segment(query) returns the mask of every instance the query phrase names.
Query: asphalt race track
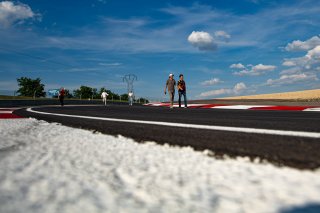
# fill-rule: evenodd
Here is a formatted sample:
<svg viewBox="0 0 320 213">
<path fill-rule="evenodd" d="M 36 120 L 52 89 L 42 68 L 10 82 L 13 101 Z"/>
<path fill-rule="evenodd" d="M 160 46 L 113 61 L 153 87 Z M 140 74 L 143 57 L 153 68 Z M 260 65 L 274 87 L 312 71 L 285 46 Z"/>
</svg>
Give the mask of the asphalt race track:
<svg viewBox="0 0 320 213">
<path fill-rule="evenodd" d="M 160 107 L 135 106 L 131 107 L 124 105 L 111 105 L 107 106 L 84 106 L 48 107 L 32 108 L 34 112 L 21 109 L 13 113 L 25 117 L 31 117 L 51 122 L 57 122 L 67 126 L 92 130 L 111 135 L 122 135 L 133 139 L 139 142 L 152 141 L 162 144 L 166 144 L 182 146 L 190 146 L 197 150 L 209 150 L 219 157 L 226 155 L 233 157 L 240 156 L 248 156 L 252 159 L 257 157 L 261 160 L 267 160 L 277 165 L 284 165 L 302 169 L 314 169 L 320 167 L 320 112 L 282 111 L 263 111 L 208 109 L 190 109 L 179 108 L 172 109 Z M 79 116 L 81 117 L 67 116 L 58 116 L 62 114 Z M 35 112 L 50 113 L 56 114 L 40 114 Z M 266 133 L 259 132 L 262 128 Z M 243 129 L 251 131 L 244 132 Z M 148 123 L 144 121 L 153 121 Z"/>
</svg>

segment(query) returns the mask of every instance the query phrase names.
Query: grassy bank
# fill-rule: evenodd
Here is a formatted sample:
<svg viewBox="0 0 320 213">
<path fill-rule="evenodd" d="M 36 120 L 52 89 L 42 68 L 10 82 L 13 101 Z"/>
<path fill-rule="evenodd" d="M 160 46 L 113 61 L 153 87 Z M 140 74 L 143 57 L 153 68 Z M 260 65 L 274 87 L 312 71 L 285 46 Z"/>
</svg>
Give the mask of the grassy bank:
<svg viewBox="0 0 320 213">
<path fill-rule="evenodd" d="M 232 97 L 220 98 L 223 100 L 272 100 L 278 100 L 297 101 L 304 101 L 309 102 L 320 101 L 320 89 L 315 89 L 317 90 L 310 90 L 300 91 L 290 92 L 280 93 L 266 94 L 256 95 L 242 96 Z"/>
</svg>

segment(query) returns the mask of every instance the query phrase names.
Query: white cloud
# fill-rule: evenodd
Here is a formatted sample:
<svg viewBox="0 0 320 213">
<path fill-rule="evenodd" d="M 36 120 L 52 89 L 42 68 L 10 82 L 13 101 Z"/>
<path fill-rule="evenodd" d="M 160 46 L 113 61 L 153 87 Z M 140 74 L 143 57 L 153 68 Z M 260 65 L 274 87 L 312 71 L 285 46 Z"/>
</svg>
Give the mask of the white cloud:
<svg viewBox="0 0 320 213">
<path fill-rule="evenodd" d="M 320 60 L 320 44 L 313 49 L 308 51 L 307 55 L 306 56 L 308 59 L 313 60 L 311 59 L 316 60 Z"/>
<path fill-rule="evenodd" d="M 258 64 L 258 65 L 252 67 L 252 70 L 257 72 L 262 71 L 273 71 L 276 67 L 277 66 L 269 65 Z"/>
<path fill-rule="evenodd" d="M 234 64 L 230 65 L 230 68 L 235 69 L 244 69 L 245 67 L 243 64 L 239 63 L 238 64 Z"/>
<path fill-rule="evenodd" d="M 231 37 L 231 35 L 230 35 L 224 31 L 216 31 L 214 35 L 216 36 L 214 37 L 220 38 L 224 38 L 222 39 L 229 40 Z"/>
<path fill-rule="evenodd" d="M 291 67 L 293 68 L 286 69 L 281 71 L 280 74 L 281 75 L 288 75 L 299 74 L 301 73 L 301 69 L 298 67 Z"/>
<path fill-rule="evenodd" d="M 116 62 L 114 63 L 99 63 L 100 66 L 119 66 L 123 64 L 121 63 Z"/>
<path fill-rule="evenodd" d="M 232 93 L 232 90 L 230 89 L 217 89 L 219 90 L 214 90 L 201 93 L 200 96 L 201 97 L 205 98 L 208 97 L 212 97 L 221 95 L 230 94 Z"/>
<path fill-rule="evenodd" d="M 245 92 L 247 90 L 247 86 L 242 82 L 238 83 L 232 89 L 226 88 L 215 90 L 204 92 L 199 95 L 201 98 L 216 97 L 214 96 L 225 95 L 236 95 L 240 93 Z"/>
<path fill-rule="evenodd" d="M 211 86 L 221 83 L 223 83 L 223 81 L 222 81 L 218 78 L 214 78 L 209 80 L 208 80 L 201 83 L 201 85 L 207 86 Z"/>
<path fill-rule="evenodd" d="M 217 49 L 217 45 L 214 40 L 212 36 L 209 33 L 201 31 L 194 31 L 189 35 L 188 40 L 192 45 L 202 51 L 213 51 Z"/>
<path fill-rule="evenodd" d="M 301 73 L 302 72 L 310 70 L 318 70 L 316 69 L 320 67 L 320 45 L 319 45 L 314 48 L 310 50 L 309 50 L 305 56 L 296 58 L 284 59 L 283 66 L 298 67 L 301 69 Z"/>
<path fill-rule="evenodd" d="M 9 1 L 4 1 L 0 2 L 0 27 L 6 28 L 11 26 L 11 25 L 20 21 L 35 17 L 36 15 L 31 9 L 28 5 L 23 4 L 19 3 L 15 4 L 13 2 Z"/>
<path fill-rule="evenodd" d="M 259 76 L 267 73 L 268 72 L 274 71 L 276 68 L 276 66 L 270 65 L 266 65 L 260 64 L 253 66 L 249 65 L 246 67 L 241 64 L 234 64 L 229 67 L 231 68 L 242 69 L 242 65 L 244 70 L 237 72 L 232 73 L 235 75 L 242 76 Z"/>
<path fill-rule="evenodd" d="M 314 36 L 308 40 L 304 41 L 297 40 L 292 42 L 293 43 L 286 44 L 288 45 L 284 48 L 288 51 L 307 51 L 312 49 L 319 45 L 320 45 L 320 37 L 318 36 Z"/>
<path fill-rule="evenodd" d="M 239 93 L 245 90 L 246 89 L 247 89 L 246 85 L 242 82 L 238 83 L 234 86 L 234 90 L 233 88 L 234 93 Z"/>
<path fill-rule="evenodd" d="M 283 75 L 278 79 L 271 79 L 267 80 L 267 85 L 272 86 L 278 86 L 291 84 L 298 83 L 313 81 L 318 81 L 316 74 L 312 73 L 303 73 L 299 74 Z"/>
<path fill-rule="evenodd" d="M 285 59 L 285 60 L 282 65 L 285 66 L 296 66 L 297 64 L 293 61 L 289 59 Z"/>
<path fill-rule="evenodd" d="M 259 12 L 243 16 L 224 10 L 219 10 L 210 6 L 196 3 L 189 7 L 178 7 L 170 6 L 158 10 L 170 16 L 170 20 L 162 24 L 156 24 L 159 20 L 143 17 L 123 19 L 118 20 L 110 17 L 102 17 L 99 23 L 94 23 L 76 29 L 78 33 L 71 33 L 75 36 L 59 36 L 55 37 L 56 42 L 51 41 L 48 37 L 43 36 L 33 40 L 36 46 L 63 48 L 72 49 L 120 51 L 135 52 L 193 52 L 198 49 L 190 47 L 183 38 L 188 38 L 187 32 L 192 32 L 196 26 L 201 26 L 203 31 L 222 29 L 227 28 L 228 34 L 237 35 L 237 38 L 228 43 L 221 42 L 213 35 L 215 46 L 236 47 L 240 47 L 257 46 L 263 48 L 269 48 L 279 44 L 277 43 L 278 39 L 269 39 L 273 36 L 285 35 L 292 23 L 290 20 L 294 17 L 303 15 L 307 18 L 312 16 L 314 23 L 319 19 L 317 15 L 320 10 L 315 7 L 311 8 L 307 5 L 300 6 L 298 11 L 294 9 L 298 6 L 294 4 L 283 7 L 277 7 L 273 8 L 271 18 L 269 9 L 259 11 Z M 19 32 L 18 37 L 25 41 L 25 33 Z M 132 19 L 140 19 L 140 21 Z"/>
<path fill-rule="evenodd" d="M 277 79 L 269 79 L 266 84 L 270 86 L 276 86 L 293 84 L 300 83 L 309 83 L 313 82 L 318 81 L 317 73 L 320 71 L 320 38 L 317 36 L 315 36 L 310 39 L 306 41 L 301 41 L 297 40 L 287 46 L 287 51 L 295 50 L 306 51 L 305 55 L 301 57 L 285 59 L 282 65 L 290 68 L 284 70 L 280 72 L 280 77 Z"/>
</svg>

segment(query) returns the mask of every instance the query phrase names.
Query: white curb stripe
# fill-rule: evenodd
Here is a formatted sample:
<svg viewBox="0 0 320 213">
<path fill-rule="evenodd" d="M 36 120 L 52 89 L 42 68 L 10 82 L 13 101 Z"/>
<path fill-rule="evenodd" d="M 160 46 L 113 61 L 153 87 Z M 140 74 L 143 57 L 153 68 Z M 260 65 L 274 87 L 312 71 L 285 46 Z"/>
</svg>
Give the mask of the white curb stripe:
<svg viewBox="0 0 320 213">
<path fill-rule="evenodd" d="M 12 114 L 13 111 L 1 111 L 0 109 L 0 114 Z"/>
<path fill-rule="evenodd" d="M 210 108 L 217 109 L 248 109 L 258 107 L 273 107 L 269 105 L 262 106 L 264 105 L 231 105 L 227 106 L 214 106 Z"/>
<path fill-rule="evenodd" d="M 208 108 L 215 109 L 230 109 L 245 110 L 249 110 L 252 108 L 259 109 L 257 108 L 272 107 L 278 107 L 274 105 L 225 105 L 221 106 L 217 105 L 217 106 L 208 107 Z M 295 110 L 298 111 L 307 111 L 320 112 L 320 107 L 312 107 L 312 106 L 303 110 Z M 212 104 L 188 104 L 188 106 L 193 107 L 200 107 L 198 108 L 210 106 Z M 162 103 L 150 103 L 145 106 L 161 106 L 163 107 L 167 105 L 163 103 Z M 174 107 L 178 107 L 178 105 L 174 103 Z"/>
<path fill-rule="evenodd" d="M 180 127 L 185 128 L 202 129 L 206 130 L 225 131 L 236 132 L 247 133 L 260 134 L 277 135 L 284 136 L 299 137 L 316 138 L 320 138 L 320 133 L 312 132 L 295 131 L 275 130 L 265 129 L 245 128 L 239 127 L 217 126 L 204 125 L 192 124 L 175 123 L 165 122 L 150 121 L 134 120 L 121 119 L 111 118 L 105 118 L 88 116 L 72 115 L 52 113 L 43 112 L 35 111 L 28 107 L 27 111 L 39 114 L 50 115 L 65 117 L 82 118 L 87 119 L 102 120 L 106 121 L 119 122 L 131 123 L 140 124 L 157 125 L 161 126 Z"/>
<path fill-rule="evenodd" d="M 304 110 L 302 111 L 320 111 L 320 108 L 308 108 Z"/>
</svg>

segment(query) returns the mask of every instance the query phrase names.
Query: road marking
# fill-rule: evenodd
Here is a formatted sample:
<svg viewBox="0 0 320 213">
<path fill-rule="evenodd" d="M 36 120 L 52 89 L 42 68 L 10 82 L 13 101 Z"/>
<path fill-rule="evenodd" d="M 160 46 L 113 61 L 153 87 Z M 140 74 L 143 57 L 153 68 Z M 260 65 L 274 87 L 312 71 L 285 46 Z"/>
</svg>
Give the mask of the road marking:
<svg viewBox="0 0 320 213">
<path fill-rule="evenodd" d="M 190 124 L 178 123 L 162 122 L 154 121 L 132 120 L 125 119 L 107 118 L 87 116 L 75 115 L 61 114 L 35 111 L 28 107 L 27 111 L 39 114 L 60 116 L 63 117 L 68 117 L 88 119 L 108 121 L 117 122 L 121 122 L 139 124 L 143 124 L 154 125 L 174 127 L 188 128 L 208 130 L 223 131 L 238 132 L 245 133 L 264 134 L 273 135 L 286 136 L 297 137 L 316 138 L 320 138 L 320 133 L 315 132 L 293 131 L 280 130 L 260 129 L 252 128 L 234 127 L 222 126 L 206 125 Z"/>
<path fill-rule="evenodd" d="M 304 110 L 302 111 L 320 111 L 320 108 L 308 108 Z"/>
<path fill-rule="evenodd" d="M 320 111 L 320 108 L 317 106 L 284 106 L 264 105 L 229 105 L 209 104 L 189 104 L 190 108 L 201 108 L 220 109 L 227 109 L 246 110 L 269 110 L 288 111 L 312 111 L 316 112 Z M 167 103 L 162 103 L 156 102 L 158 103 L 149 103 L 144 105 L 147 106 L 158 106 L 167 107 L 170 105 Z M 174 108 L 175 107 L 179 106 L 176 104 L 174 104 Z"/>
<path fill-rule="evenodd" d="M 250 109 L 256 107 L 272 107 L 268 105 L 229 105 L 225 106 L 214 106 L 210 108 L 217 109 Z"/>
<path fill-rule="evenodd" d="M 0 110 L 0 114 L 12 114 L 13 111 L 11 110 L 6 110 L 6 111 L 4 110 Z"/>
<path fill-rule="evenodd" d="M 0 108 L 0 119 L 12 119 L 23 118 L 23 117 L 13 114 L 13 111 L 19 109 L 17 108 Z"/>
</svg>

